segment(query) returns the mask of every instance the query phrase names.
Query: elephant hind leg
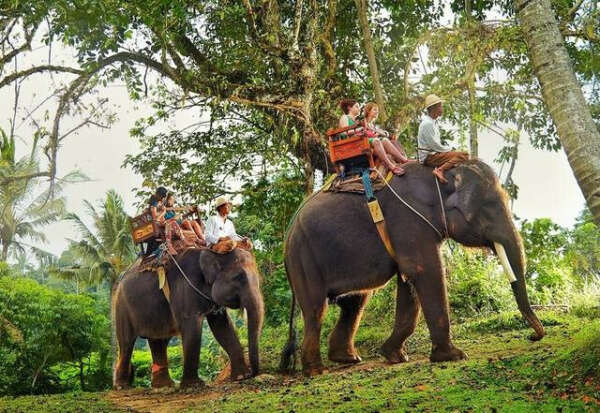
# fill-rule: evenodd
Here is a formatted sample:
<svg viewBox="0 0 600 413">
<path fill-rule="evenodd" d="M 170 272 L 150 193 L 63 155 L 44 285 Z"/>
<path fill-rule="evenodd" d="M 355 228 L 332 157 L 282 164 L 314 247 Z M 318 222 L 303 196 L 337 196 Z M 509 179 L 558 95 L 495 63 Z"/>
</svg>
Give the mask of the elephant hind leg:
<svg viewBox="0 0 600 413">
<path fill-rule="evenodd" d="M 313 305 L 308 305 L 308 303 L 303 303 L 301 299 L 298 300 L 302 310 L 304 322 L 304 336 L 302 346 L 302 357 L 303 373 L 308 376 L 312 376 L 321 374 L 325 372 L 320 353 L 320 338 L 322 322 L 327 304 L 326 297 L 322 297 L 318 303 L 313 296 L 312 299 Z"/>
<path fill-rule="evenodd" d="M 169 339 L 148 339 L 148 343 L 150 347 L 153 361 L 151 370 L 152 374 L 151 384 L 153 388 L 172 387 L 175 385 L 169 374 L 168 365 L 167 350 Z"/>
<path fill-rule="evenodd" d="M 359 325 L 360 320 L 365 306 L 373 293 L 369 292 L 367 293 L 349 295 L 338 298 L 337 303 L 341 309 L 340 317 L 329 337 L 329 341 L 328 358 L 332 361 L 342 363 L 357 363 L 362 360 L 354 347 L 354 337 Z"/>
<path fill-rule="evenodd" d="M 133 380 L 133 368 L 131 364 L 131 358 L 135 342 L 137 337 L 128 322 L 121 323 L 117 321 L 117 338 L 119 346 L 119 356 L 115 368 L 113 382 L 113 387 L 117 390 L 126 389 L 131 387 Z"/>
<path fill-rule="evenodd" d="M 410 284 L 403 280 L 401 276 L 398 276 L 398 280 L 394 329 L 391 335 L 382 346 L 380 350 L 389 363 L 399 363 L 409 361 L 404 347 L 406 339 L 412 335 L 417 325 L 420 312 L 420 305 L 418 297 Z"/>
</svg>

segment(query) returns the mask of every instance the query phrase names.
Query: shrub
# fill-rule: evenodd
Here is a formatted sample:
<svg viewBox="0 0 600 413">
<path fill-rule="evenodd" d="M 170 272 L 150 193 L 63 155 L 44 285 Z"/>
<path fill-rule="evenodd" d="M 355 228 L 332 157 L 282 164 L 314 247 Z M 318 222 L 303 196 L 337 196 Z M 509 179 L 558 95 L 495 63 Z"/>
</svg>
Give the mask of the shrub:
<svg viewBox="0 0 600 413">
<path fill-rule="evenodd" d="M 14 394 L 54 392 L 77 387 L 85 387 L 94 370 L 90 365 L 90 357 L 95 352 L 101 353 L 106 352 L 109 339 L 109 321 L 105 316 L 97 312 L 92 298 L 86 295 L 65 294 L 45 287 L 32 280 L 15 277 L 1 277 L 0 282 L 0 320 L 5 320 L 4 325 L 0 327 L 0 363 L 3 367 L 3 373 L 0 377 L 0 394 Z M 66 378 L 59 367 L 62 364 L 70 367 L 77 366 L 77 373 L 74 383 Z"/>
</svg>

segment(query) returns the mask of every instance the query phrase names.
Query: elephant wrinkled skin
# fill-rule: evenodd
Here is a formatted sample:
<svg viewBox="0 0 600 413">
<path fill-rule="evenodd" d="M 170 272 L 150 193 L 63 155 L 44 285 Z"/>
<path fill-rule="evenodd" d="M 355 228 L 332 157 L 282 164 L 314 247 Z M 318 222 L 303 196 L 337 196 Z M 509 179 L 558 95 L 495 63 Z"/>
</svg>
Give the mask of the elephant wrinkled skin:
<svg viewBox="0 0 600 413">
<path fill-rule="evenodd" d="M 166 275 L 171 289 L 170 304 L 158 287 L 157 274 L 149 272 L 128 274 L 119 285 L 114 299 L 115 319 L 119 349 L 119 357 L 115 368 L 113 384 L 118 389 L 129 387 L 133 378 L 130 359 L 137 336 L 147 338 L 153 356 L 152 375 L 152 387 L 172 386 L 173 382 L 169 376 L 167 358 L 167 346 L 170 338 L 180 333 L 183 347 L 183 373 L 181 388 L 201 384 L 197 373 L 201 341 L 202 323 L 205 316 L 216 339 L 230 357 L 232 379 L 239 379 L 258 374 L 259 366 L 259 337 L 262 326 L 264 310 L 259 284 L 259 278 L 253 254 L 241 249 L 236 249 L 226 255 L 217 254 L 209 250 L 190 250 L 177 261 L 193 285 L 220 306 L 245 309 L 248 316 L 248 334 L 250 369 L 246 365 L 242 348 L 232 323 L 226 311 L 212 312 L 213 304 L 192 289 L 173 263 L 167 264 Z"/>
<path fill-rule="evenodd" d="M 344 363 L 357 363 L 360 358 L 354 347 L 353 340 L 364 308 L 373 290 L 382 286 L 396 274 L 403 274 L 398 279 L 395 322 L 392 334 L 382 346 L 382 352 L 390 363 L 406 362 L 405 341 L 414 332 L 421 309 L 427 322 L 432 342 L 431 361 L 461 360 L 467 356 L 451 342 L 447 291 L 440 251 L 441 239 L 435 231 L 399 201 L 388 188 L 383 188 L 377 195 L 396 256 L 392 260 L 380 239 L 368 210 L 364 196 L 346 193 L 319 193 L 309 200 L 298 213 L 289 229 L 286 242 L 285 265 L 294 296 L 301 308 L 304 321 L 304 334 L 301 351 L 303 369 L 306 375 L 320 374 L 323 368 L 319 347 L 322 319 L 329 299 L 335 298 L 341 309 L 341 315 L 329 338 L 328 357 L 333 361 Z M 470 160 L 447 172 L 448 184 L 439 185 L 446 214 L 449 237 L 466 246 L 484 247 L 496 252 L 496 246 L 501 245 L 515 279 L 511 286 L 521 313 L 535 331 L 532 339 L 541 339 L 545 331 L 530 306 L 524 281 L 525 265 L 522 242 L 514 225 L 505 194 L 493 170 L 480 160 Z M 431 169 L 418 164 L 406 165 L 406 175 L 391 179 L 390 186 L 410 204 L 419 211 L 443 234 L 444 227 L 439 196 Z M 289 366 L 290 352 L 283 351 L 282 368 Z M 292 348 L 293 317 L 291 317 L 290 340 L 286 348 Z"/>
</svg>

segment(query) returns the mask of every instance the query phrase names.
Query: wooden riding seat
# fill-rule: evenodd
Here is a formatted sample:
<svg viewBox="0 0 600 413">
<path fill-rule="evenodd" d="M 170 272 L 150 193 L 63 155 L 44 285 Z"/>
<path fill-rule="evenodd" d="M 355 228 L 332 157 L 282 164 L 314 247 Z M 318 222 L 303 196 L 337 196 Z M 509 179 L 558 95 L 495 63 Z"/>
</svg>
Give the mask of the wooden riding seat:
<svg viewBox="0 0 600 413">
<path fill-rule="evenodd" d="M 133 241 L 135 245 L 140 245 L 141 252 L 146 255 L 154 251 L 158 246 L 160 244 L 165 241 L 165 229 L 164 224 L 152 219 L 152 215 L 149 208 L 146 208 L 141 214 L 135 217 L 130 217 L 130 228 Z M 195 214 L 196 216 L 195 220 L 199 223 L 202 228 L 204 227 L 201 220 L 201 211 L 197 207 L 193 210 L 183 214 L 183 219 Z M 190 231 L 182 230 L 183 233 L 186 234 Z M 144 249 L 144 244 L 147 243 L 146 249 Z"/>
<path fill-rule="evenodd" d="M 360 122 L 354 125 L 346 127 L 334 129 L 329 129 L 326 134 L 328 138 L 328 142 L 331 161 L 334 165 L 336 172 L 340 173 L 344 172 L 349 173 L 354 170 L 373 168 L 375 166 L 372 149 L 365 128 L 364 122 Z"/>
</svg>

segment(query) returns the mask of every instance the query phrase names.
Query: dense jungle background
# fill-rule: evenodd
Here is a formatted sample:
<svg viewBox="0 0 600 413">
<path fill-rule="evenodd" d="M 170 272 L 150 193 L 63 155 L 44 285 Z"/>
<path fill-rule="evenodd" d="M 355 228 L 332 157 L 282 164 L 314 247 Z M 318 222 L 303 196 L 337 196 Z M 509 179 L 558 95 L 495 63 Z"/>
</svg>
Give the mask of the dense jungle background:
<svg viewBox="0 0 600 413">
<path fill-rule="evenodd" d="M 600 407 L 600 197 L 600 8 L 596 0 L 533 1 L 561 34 L 559 43 L 527 34 L 528 2 L 500 0 L 411 1 L 363 0 L 229 1 L 147 0 L 0 0 L 0 89 L 9 102 L 0 120 L 0 411 L 547 411 L 597 411 Z M 379 103 L 381 125 L 396 133 L 410 156 L 415 157 L 415 139 L 425 96 L 432 91 L 446 99 L 443 140 L 477 157 L 493 135 L 500 140 L 493 163 L 511 203 L 521 195 L 514 171 L 525 143 L 540 151 L 564 151 L 586 201 L 572 226 L 564 227 L 547 217 L 514 217 L 525 245 L 528 294 L 549 334 L 541 342 L 531 343 L 498 260 L 488 251 L 465 248 L 449 239 L 443 244 L 454 339 L 471 357 L 466 362 L 430 364 L 428 331 L 422 319 L 409 344 L 410 363 L 388 366 L 376 352 L 392 329 L 395 304 L 395 279 L 373 294 L 358 332 L 356 345 L 364 361 L 350 369 L 331 364 L 329 373 L 315 379 L 277 373 L 278 356 L 286 340 L 291 294 L 283 263 L 283 241 L 286 228 L 299 205 L 331 172 L 323 132 L 337 123 L 339 99 L 350 97 Z M 138 339 L 134 353 L 135 391 L 110 392 L 117 348 L 111 325 L 111 296 L 123 272 L 136 260 L 138 251 L 130 237 L 129 208 L 114 189 L 85 202 L 85 215 L 69 210 L 64 189 L 91 181 L 84 170 L 61 169 L 61 153 L 90 128 L 110 129 L 120 114 L 103 94 L 114 83 L 126 85 L 131 105 L 146 104 L 152 109 L 146 116 L 130 120 L 130 137 L 139 144 L 139 152 L 126 154 L 122 167 L 142 176 L 143 184 L 133 189 L 140 208 L 155 187 L 163 184 L 177 193 L 181 203 L 200 204 L 208 214 L 213 198 L 226 193 L 233 199 L 236 231 L 253 239 L 267 313 L 261 341 L 264 374 L 239 384 L 223 381 L 227 357 L 205 325 L 199 373 L 208 385 L 204 391 L 150 391 L 151 356 L 145 340 Z M 579 96 L 556 97 L 543 77 L 545 66 L 534 52 L 536 44 L 549 44 L 566 53 Z M 47 226 L 62 219 L 70 223 L 78 234 L 59 255 L 46 251 Z M 178 381 L 182 372 L 181 345 L 175 337 L 169 347 L 171 375 Z M 340 311 L 330 304 L 323 330 L 327 335 Z M 45 85 L 32 100 L 23 98 L 24 90 L 42 79 Z M 245 346 L 243 314 L 229 310 Z M 556 63 L 554 78 L 560 79 L 564 67 Z M 586 116 L 568 115 L 569 106 Z"/>
</svg>

